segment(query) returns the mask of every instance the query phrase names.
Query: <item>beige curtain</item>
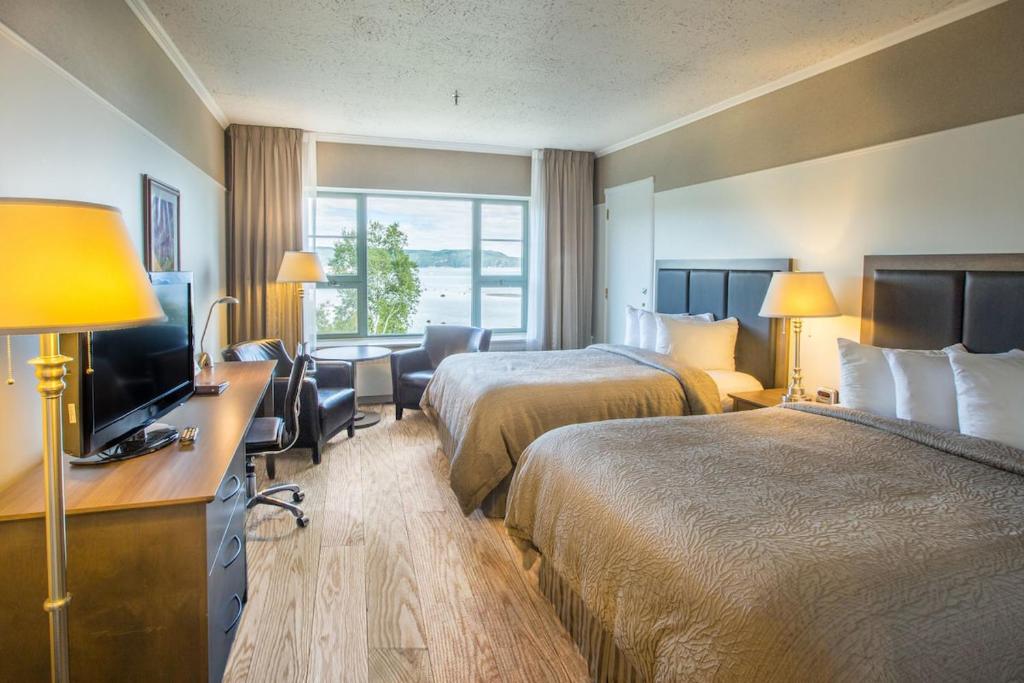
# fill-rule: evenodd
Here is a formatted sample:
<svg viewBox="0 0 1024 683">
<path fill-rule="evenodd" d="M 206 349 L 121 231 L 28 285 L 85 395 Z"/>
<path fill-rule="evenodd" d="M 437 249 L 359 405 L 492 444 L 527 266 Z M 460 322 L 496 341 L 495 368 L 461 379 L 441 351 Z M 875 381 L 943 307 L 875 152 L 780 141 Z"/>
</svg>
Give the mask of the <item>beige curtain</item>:
<svg viewBox="0 0 1024 683">
<path fill-rule="evenodd" d="M 293 285 L 276 283 L 276 276 L 284 251 L 302 249 L 302 131 L 297 129 L 236 125 L 231 125 L 227 132 L 227 265 L 228 293 L 241 300 L 238 306 L 229 306 L 229 342 L 271 337 L 283 339 L 289 351 L 294 349 L 300 337 L 297 294 Z"/>
<path fill-rule="evenodd" d="M 543 154 L 545 219 L 544 259 L 545 267 L 543 275 L 544 289 L 541 334 L 541 347 L 545 349 L 565 349 L 582 348 L 590 343 L 593 288 L 593 189 L 594 155 L 588 152 L 545 149 Z"/>
</svg>

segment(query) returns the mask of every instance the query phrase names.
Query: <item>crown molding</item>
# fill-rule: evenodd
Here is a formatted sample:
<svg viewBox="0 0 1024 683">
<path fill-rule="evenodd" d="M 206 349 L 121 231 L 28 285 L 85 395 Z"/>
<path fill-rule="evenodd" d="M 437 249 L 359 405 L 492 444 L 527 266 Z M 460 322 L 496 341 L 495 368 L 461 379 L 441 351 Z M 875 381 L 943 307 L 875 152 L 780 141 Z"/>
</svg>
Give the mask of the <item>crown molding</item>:
<svg viewBox="0 0 1024 683">
<path fill-rule="evenodd" d="M 176 46 L 172 39 L 146 4 L 144 0 L 124 0 L 128 6 L 164 52 L 209 111 L 224 129 L 229 125 L 229 120 L 200 79 Z"/>
<path fill-rule="evenodd" d="M 83 92 L 109 111 L 139 131 L 210 179 L 219 189 L 227 191 L 224 183 L 213 176 L 206 170 L 140 123 L 120 109 L 53 60 L 0 20 L 0 38 L 5 38 L 18 48 L 23 50 L 60 76 L 66 80 L 69 84 Z"/>
<path fill-rule="evenodd" d="M 890 33 L 828 59 L 680 118 L 598 150 L 594 155 L 601 157 L 650 139 L 749 101 L 818 75 L 874 53 L 1003 3 L 1008 0 L 972 0 L 906 27 Z"/>
<path fill-rule="evenodd" d="M 433 141 L 413 139 L 369 136 L 333 133 L 315 132 L 318 141 L 362 145 L 397 147 L 493 154 L 515 156 L 531 156 L 533 150 L 526 148 L 470 143 Z"/>
</svg>

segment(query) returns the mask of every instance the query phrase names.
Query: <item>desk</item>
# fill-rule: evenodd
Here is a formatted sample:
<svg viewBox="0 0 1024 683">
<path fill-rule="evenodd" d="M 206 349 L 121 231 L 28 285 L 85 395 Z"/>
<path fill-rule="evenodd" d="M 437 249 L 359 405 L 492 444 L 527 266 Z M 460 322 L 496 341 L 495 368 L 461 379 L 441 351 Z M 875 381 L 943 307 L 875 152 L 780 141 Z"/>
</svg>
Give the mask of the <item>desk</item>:
<svg viewBox="0 0 1024 683">
<path fill-rule="evenodd" d="M 244 464 L 244 437 L 250 421 L 263 402 L 276 365 L 274 361 L 218 364 L 196 381 L 228 380 L 231 386 L 220 396 L 195 396 L 160 419 L 175 426 L 198 425 L 200 437 L 191 449 L 176 443 L 151 455 L 103 466 L 71 467 L 65 460 L 68 554 L 69 611 L 71 672 L 73 681 L 150 680 L 220 681 L 244 603 L 246 586 Z M 44 547 L 42 467 L 40 463 L 0 493 L 0 537 L 5 558 L 0 564 L 0 680 L 35 681 L 49 678 L 48 625 L 41 607 L 47 589 Z"/>
<path fill-rule="evenodd" d="M 377 360 L 390 356 L 391 351 L 388 347 L 365 345 L 353 345 L 351 346 L 343 346 L 327 347 L 316 350 L 312 355 L 315 360 L 328 362 L 333 361 L 346 361 L 352 364 L 353 389 L 356 387 L 356 371 L 358 362 Z M 380 422 L 381 417 L 379 413 L 368 411 L 359 411 L 357 406 L 354 425 L 356 429 L 360 429 L 372 426 Z"/>
</svg>

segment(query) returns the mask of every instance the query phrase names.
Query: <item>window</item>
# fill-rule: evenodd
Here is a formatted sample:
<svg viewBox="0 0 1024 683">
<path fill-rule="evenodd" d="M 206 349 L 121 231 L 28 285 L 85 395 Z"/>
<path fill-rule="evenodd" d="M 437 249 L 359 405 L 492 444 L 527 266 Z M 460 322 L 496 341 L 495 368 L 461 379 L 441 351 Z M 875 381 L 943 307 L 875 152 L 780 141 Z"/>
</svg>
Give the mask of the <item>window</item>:
<svg viewBox="0 0 1024 683">
<path fill-rule="evenodd" d="M 317 198 L 310 244 L 320 255 L 330 280 L 317 286 L 315 300 L 318 337 L 329 338 L 420 335 L 429 324 L 479 325 L 500 332 L 524 332 L 527 295 L 527 201 L 515 200 L 320 191 Z"/>
</svg>

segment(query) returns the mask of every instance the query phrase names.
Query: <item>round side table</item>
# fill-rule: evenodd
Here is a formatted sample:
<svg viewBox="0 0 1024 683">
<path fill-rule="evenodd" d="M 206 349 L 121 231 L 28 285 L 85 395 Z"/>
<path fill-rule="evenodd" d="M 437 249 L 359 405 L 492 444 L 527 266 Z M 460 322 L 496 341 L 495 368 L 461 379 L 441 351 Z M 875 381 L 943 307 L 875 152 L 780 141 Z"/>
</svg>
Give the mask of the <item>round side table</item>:
<svg viewBox="0 0 1024 683">
<path fill-rule="evenodd" d="M 316 361 L 330 362 L 335 361 L 346 361 L 352 364 L 353 387 L 356 387 L 356 370 L 359 363 L 369 361 L 378 360 L 390 356 L 391 350 L 386 347 L 367 345 L 353 345 L 351 346 L 337 346 L 318 349 L 311 354 Z M 360 429 L 372 426 L 378 423 L 381 419 L 380 413 L 369 411 L 359 411 L 357 402 L 357 411 L 355 417 L 354 428 Z"/>
</svg>

